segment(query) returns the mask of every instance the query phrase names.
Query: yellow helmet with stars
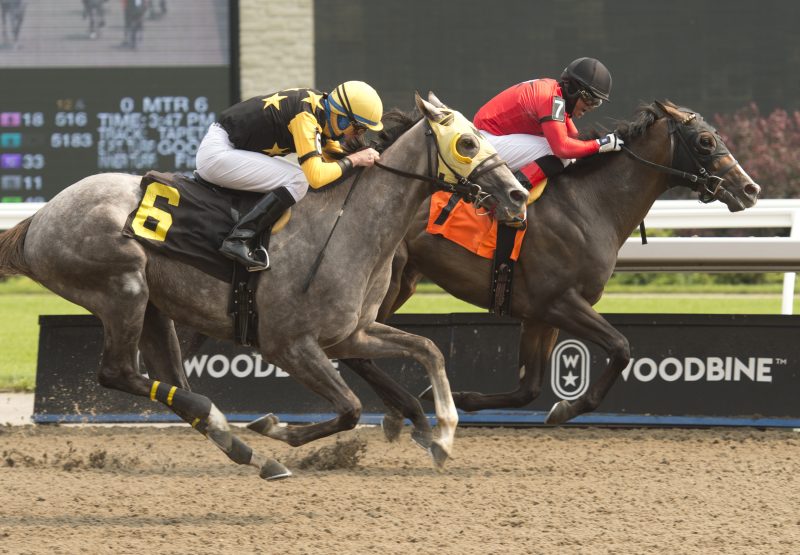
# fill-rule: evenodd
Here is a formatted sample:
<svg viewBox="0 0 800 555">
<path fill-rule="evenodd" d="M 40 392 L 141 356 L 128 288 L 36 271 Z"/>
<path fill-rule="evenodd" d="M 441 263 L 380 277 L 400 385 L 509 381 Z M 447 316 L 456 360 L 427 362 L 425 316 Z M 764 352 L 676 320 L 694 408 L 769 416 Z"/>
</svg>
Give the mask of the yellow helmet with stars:
<svg viewBox="0 0 800 555">
<path fill-rule="evenodd" d="M 351 125 L 366 127 L 374 131 L 380 131 L 383 127 L 381 120 L 383 112 L 382 101 L 374 88 L 362 81 L 348 81 L 339 85 L 329 94 L 327 98 L 330 111 L 338 116 L 336 124 L 339 129 L 343 130 Z"/>
</svg>

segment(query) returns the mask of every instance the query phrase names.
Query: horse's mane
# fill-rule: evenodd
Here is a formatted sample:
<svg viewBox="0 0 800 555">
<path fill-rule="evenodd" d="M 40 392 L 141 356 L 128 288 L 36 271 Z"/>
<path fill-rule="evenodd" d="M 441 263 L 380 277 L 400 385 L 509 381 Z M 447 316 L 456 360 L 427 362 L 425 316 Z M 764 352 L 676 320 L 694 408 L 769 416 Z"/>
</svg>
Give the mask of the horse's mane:
<svg viewBox="0 0 800 555">
<path fill-rule="evenodd" d="M 640 104 L 637 109 L 634 115 L 634 119 L 630 121 L 618 121 L 613 132 L 623 139 L 627 143 L 633 142 L 638 138 L 642 137 L 653 124 L 658 119 L 663 115 L 660 109 L 657 108 L 655 103 L 649 104 Z M 570 172 L 577 169 L 582 169 L 597 163 L 602 160 L 602 156 L 590 156 L 578 160 L 566 168 L 565 172 Z M 606 129 L 591 129 L 586 133 L 580 135 L 583 140 L 600 138 L 610 132 Z"/>
<path fill-rule="evenodd" d="M 416 108 L 410 112 L 406 112 L 394 107 L 385 113 L 382 118 L 385 128 L 378 133 L 372 133 L 347 141 L 343 145 L 345 152 L 350 153 L 357 151 L 369 146 L 381 152 L 388 148 L 420 119 L 421 115 Z M 645 134 L 647 130 L 661 115 L 654 102 L 650 104 L 641 104 L 637 109 L 633 121 L 618 121 L 614 132 L 626 141 L 631 141 Z M 592 129 L 581 135 L 581 139 L 596 139 L 608 133 L 607 129 Z"/>
<path fill-rule="evenodd" d="M 410 114 L 396 108 L 386 112 L 382 117 L 384 128 L 378 133 L 370 132 L 366 134 L 343 142 L 342 147 L 345 153 L 349 154 L 370 147 L 382 152 L 390 146 L 422 117 L 415 108 Z M 308 192 L 327 200 L 331 197 L 341 194 L 339 185 L 350 182 L 352 175 L 344 178 L 340 178 L 332 183 L 318 189 L 309 188 Z"/>
<path fill-rule="evenodd" d="M 639 106 L 632 121 L 628 122 L 619 122 L 615 130 L 616 134 L 626 141 L 632 141 L 644 135 L 647 130 L 657 119 L 663 115 L 653 102 L 650 104 L 643 104 Z"/>
<path fill-rule="evenodd" d="M 377 151 L 382 152 L 389 148 L 397 139 L 407 131 L 422 117 L 416 109 L 409 113 L 393 107 L 382 116 L 384 127 L 379 133 L 371 133 L 346 142 L 343 147 L 348 154 L 362 149 L 369 146 L 376 149 Z"/>
<path fill-rule="evenodd" d="M 639 137 L 643 136 L 649 127 L 662 115 L 654 103 L 649 104 L 640 104 L 635 112 L 633 121 L 618 121 L 613 131 L 625 141 L 632 141 Z M 600 138 L 610 132 L 606 128 L 600 129 L 592 129 L 585 133 L 580 135 L 583 140 Z"/>
</svg>

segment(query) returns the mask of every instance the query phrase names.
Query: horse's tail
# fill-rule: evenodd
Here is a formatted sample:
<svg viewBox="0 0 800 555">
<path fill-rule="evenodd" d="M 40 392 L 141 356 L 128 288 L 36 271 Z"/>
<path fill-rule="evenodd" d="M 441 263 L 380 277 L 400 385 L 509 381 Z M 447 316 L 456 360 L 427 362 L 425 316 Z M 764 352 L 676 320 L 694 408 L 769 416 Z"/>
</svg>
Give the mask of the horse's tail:
<svg viewBox="0 0 800 555">
<path fill-rule="evenodd" d="M 30 276 L 30 269 L 24 258 L 24 246 L 25 238 L 33 217 L 29 217 L 12 228 L 0 234 L 0 277 L 20 274 Z"/>
</svg>

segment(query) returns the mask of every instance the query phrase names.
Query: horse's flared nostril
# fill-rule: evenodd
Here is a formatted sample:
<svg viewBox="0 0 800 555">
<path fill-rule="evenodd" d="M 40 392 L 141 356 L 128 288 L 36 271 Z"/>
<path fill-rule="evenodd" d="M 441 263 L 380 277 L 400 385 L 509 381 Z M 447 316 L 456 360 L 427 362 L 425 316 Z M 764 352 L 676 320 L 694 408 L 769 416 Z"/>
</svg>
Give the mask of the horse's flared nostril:
<svg viewBox="0 0 800 555">
<path fill-rule="evenodd" d="M 758 184 L 754 183 L 748 183 L 744 189 L 746 194 L 750 196 L 756 197 L 761 193 L 761 188 Z"/>
<path fill-rule="evenodd" d="M 527 191 L 515 189 L 510 192 L 510 196 L 512 201 L 516 203 L 521 203 L 527 200 L 528 195 Z"/>
</svg>

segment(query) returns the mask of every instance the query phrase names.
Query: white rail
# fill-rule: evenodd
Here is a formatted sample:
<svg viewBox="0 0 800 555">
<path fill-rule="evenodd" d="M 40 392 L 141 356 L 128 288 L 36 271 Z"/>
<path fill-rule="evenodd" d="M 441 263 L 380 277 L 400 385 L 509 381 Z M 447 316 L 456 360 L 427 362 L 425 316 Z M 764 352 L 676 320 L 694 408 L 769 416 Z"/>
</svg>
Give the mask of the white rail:
<svg viewBox="0 0 800 555">
<path fill-rule="evenodd" d="M 656 201 L 644 222 L 649 229 L 738 229 L 742 228 L 761 229 L 789 229 L 789 237 L 714 237 L 668 238 L 650 237 L 647 245 L 643 245 L 638 237 L 629 238 L 620 251 L 617 266 L 617 271 L 690 271 L 723 272 L 746 271 L 757 272 L 778 271 L 785 272 L 783 289 L 782 314 L 792 314 L 796 270 L 800 270 L 800 200 L 766 199 L 759 201 L 755 208 L 732 214 L 720 203 L 704 205 L 694 201 Z M 42 207 L 44 203 L 22 203 L 18 204 L 0 204 L 0 229 L 9 229 Z"/>
<path fill-rule="evenodd" d="M 0 203 L 0 230 L 7 230 L 26 218 L 32 215 L 42 207 L 46 203 L 40 203 L 12 203 L 4 204 Z"/>
<path fill-rule="evenodd" d="M 642 245 L 639 237 L 629 238 L 620 251 L 617 264 L 618 271 L 694 271 L 717 272 L 750 271 L 754 272 L 785 271 L 783 287 L 782 314 L 792 314 L 795 283 L 795 271 L 800 270 L 800 199 L 763 199 L 754 207 L 741 212 L 730 213 L 725 206 L 718 203 L 703 205 L 695 201 L 657 201 L 645 219 L 646 226 L 651 229 L 789 229 L 788 237 L 716 237 L 648 238 L 648 245 Z"/>
</svg>

